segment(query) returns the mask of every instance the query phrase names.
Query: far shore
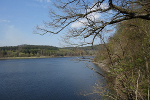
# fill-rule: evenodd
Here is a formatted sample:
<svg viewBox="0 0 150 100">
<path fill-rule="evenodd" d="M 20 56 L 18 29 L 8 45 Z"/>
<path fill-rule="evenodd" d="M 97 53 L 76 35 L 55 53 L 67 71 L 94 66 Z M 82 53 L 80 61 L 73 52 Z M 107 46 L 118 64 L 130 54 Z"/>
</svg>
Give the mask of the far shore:
<svg viewBox="0 0 150 100">
<path fill-rule="evenodd" d="M 15 59 L 31 59 L 44 58 L 51 58 L 64 57 L 70 57 L 68 56 L 41 56 L 39 57 L 6 57 L 0 58 L 0 60 Z"/>
<path fill-rule="evenodd" d="M 66 57 L 77 57 L 75 56 L 42 56 L 38 57 L 34 56 L 36 57 L 4 57 L 0 58 L 0 60 L 15 59 L 31 59 L 44 58 L 53 58 Z M 89 55 L 85 55 L 83 56 L 87 56 Z"/>
</svg>

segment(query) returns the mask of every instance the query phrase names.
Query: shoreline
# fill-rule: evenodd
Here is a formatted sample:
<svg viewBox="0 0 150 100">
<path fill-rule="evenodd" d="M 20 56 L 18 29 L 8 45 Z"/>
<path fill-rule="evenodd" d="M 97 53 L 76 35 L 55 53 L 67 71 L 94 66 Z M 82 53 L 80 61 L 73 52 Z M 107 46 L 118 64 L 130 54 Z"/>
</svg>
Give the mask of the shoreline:
<svg viewBox="0 0 150 100">
<path fill-rule="evenodd" d="M 42 56 L 38 57 L 4 57 L 0 58 L 0 60 L 4 60 L 15 59 L 32 59 L 45 58 L 55 58 L 68 57 L 77 57 L 75 56 Z M 84 55 L 87 56 L 89 55 Z"/>
<path fill-rule="evenodd" d="M 93 64 L 97 64 L 102 70 L 108 73 L 110 72 L 110 71 L 106 64 L 106 61 L 105 60 L 101 62 L 98 62 L 92 61 Z"/>
<path fill-rule="evenodd" d="M 69 56 L 43 56 L 39 57 L 8 57 L 0 58 L 0 60 L 4 60 L 15 59 L 32 59 L 45 58 L 52 58 L 65 57 L 71 57 Z"/>
<path fill-rule="evenodd" d="M 0 58 L 0 60 L 4 60 L 15 59 L 30 59 L 43 58 L 51 58 L 49 57 L 3 57 L 5 58 Z"/>
</svg>

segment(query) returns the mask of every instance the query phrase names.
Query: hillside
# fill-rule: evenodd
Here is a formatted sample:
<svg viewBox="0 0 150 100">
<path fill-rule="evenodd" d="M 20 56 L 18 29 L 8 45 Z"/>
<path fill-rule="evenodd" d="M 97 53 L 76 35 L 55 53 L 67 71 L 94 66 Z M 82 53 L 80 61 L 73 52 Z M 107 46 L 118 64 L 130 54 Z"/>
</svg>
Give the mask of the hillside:
<svg viewBox="0 0 150 100">
<path fill-rule="evenodd" d="M 91 46 L 83 47 L 72 47 L 60 48 L 52 46 L 40 45 L 28 45 L 24 44 L 22 45 L 14 46 L 10 46 L 0 47 L 0 56 L 1 58 L 6 57 L 33 57 L 48 56 L 74 56 L 89 55 L 95 55 L 96 51 L 100 48 L 100 45 L 96 45 L 92 47 Z"/>
</svg>

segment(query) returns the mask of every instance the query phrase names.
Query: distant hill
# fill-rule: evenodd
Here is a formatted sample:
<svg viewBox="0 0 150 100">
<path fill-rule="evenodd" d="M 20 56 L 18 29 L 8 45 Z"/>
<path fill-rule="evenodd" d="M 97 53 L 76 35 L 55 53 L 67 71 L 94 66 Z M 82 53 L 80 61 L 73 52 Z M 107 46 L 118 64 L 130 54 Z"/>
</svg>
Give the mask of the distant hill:
<svg viewBox="0 0 150 100">
<path fill-rule="evenodd" d="M 8 46 L 0 47 L 0 55 L 1 59 L 3 57 L 32 57 L 49 56 L 73 56 L 90 55 L 95 55 L 96 51 L 103 48 L 103 47 L 102 43 L 101 45 L 97 45 L 90 47 L 92 46 L 82 47 L 70 47 L 60 48 L 52 46 L 42 45 L 32 45 L 22 44 L 24 45 L 12 46 Z"/>
<path fill-rule="evenodd" d="M 0 47 L 0 50 L 12 50 L 25 49 L 30 49 L 28 50 L 33 49 L 40 49 L 53 50 L 57 50 L 60 48 L 52 46 L 40 45 L 30 45 L 22 44 L 24 45 L 12 46 L 8 46 Z"/>
</svg>

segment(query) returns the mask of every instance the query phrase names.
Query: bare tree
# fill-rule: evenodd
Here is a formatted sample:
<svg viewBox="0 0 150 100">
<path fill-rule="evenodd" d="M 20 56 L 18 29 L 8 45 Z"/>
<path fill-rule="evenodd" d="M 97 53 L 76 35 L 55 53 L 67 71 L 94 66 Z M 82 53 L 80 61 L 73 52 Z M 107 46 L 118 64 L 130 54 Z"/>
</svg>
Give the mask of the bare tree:
<svg viewBox="0 0 150 100">
<path fill-rule="evenodd" d="M 34 33 L 37 33 L 43 35 L 47 33 L 57 34 L 66 29 L 69 31 L 66 32 L 67 34 L 65 39 L 76 38 L 85 39 L 90 37 L 93 40 L 86 42 L 82 42 L 82 45 L 87 44 L 93 44 L 96 37 L 97 37 L 101 36 L 101 32 L 105 30 L 108 30 L 105 32 L 109 32 L 107 31 L 111 29 L 107 27 L 110 25 L 114 25 L 117 23 L 127 20 L 138 18 L 143 19 L 150 20 L 150 1 L 148 0 L 69 0 L 65 1 L 57 0 L 57 1 L 53 3 L 55 7 L 56 8 L 50 9 L 49 14 L 50 20 L 44 22 L 44 26 L 41 27 L 37 25 L 36 29 L 38 30 Z M 38 31 L 39 29 L 40 33 Z"/>
</svg>

